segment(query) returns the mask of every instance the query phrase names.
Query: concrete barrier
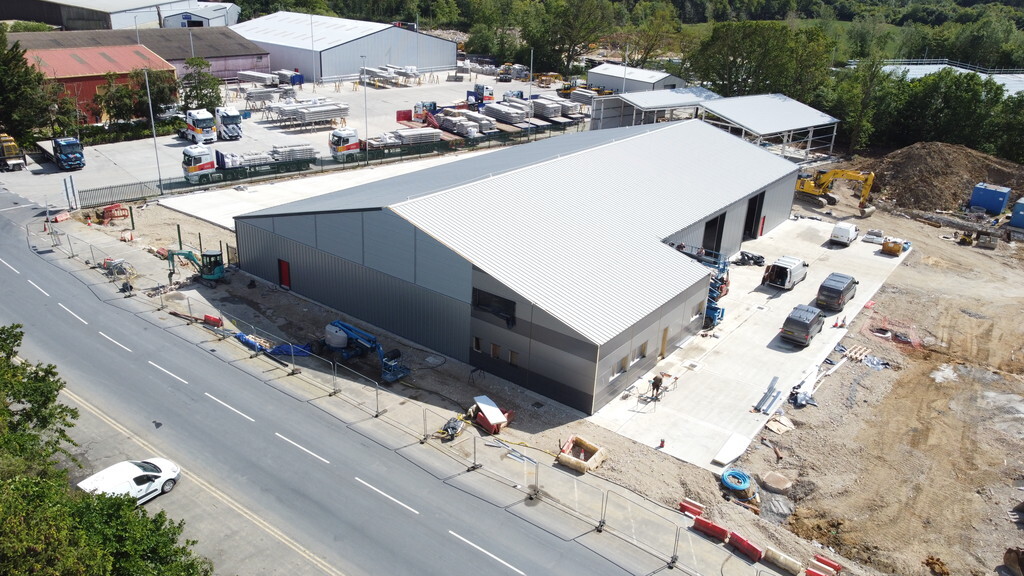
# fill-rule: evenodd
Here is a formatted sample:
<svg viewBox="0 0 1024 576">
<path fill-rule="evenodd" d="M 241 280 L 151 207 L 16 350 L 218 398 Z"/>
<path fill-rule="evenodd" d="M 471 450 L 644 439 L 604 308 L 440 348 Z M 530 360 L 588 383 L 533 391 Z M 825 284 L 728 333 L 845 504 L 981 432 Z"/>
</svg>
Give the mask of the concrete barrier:
<svg viewBox="0 0 1024 576">
<path fill-rule="evenodd" d="M 784 554 L 775 548 L 767 547 L 763 556 L 763 560 L 772 564 L 787 572 L 796 576 L 804 569 L 800 562 L 793 558 Z"/>
</svg>

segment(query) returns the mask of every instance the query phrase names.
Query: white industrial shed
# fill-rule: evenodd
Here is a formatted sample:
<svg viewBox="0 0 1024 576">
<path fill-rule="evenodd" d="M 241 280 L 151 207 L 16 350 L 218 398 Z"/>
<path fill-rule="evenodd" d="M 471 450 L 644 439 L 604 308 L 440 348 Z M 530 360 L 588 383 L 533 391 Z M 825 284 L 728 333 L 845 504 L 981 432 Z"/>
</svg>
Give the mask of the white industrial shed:
<svg viewBox="0 0 1024 576">
<path fill-rule="evenodd" d="M 687 85 L 682 79 L 662 71 L 657 71 L 607 63 L 596 66 L 587 72 L 587 83 L 593 86 L 605 88 L 617 93 L 621 93 L 671 89 Z"/>
<path fill-rule="evenodd" d="M 757 95 L 725 98 L 706 101 L 702 106 L 700 117 L 703 121 L 717 126 L 778 154 L 804 163 L 822 159 L 832 155 L 839 120 L 782 94 Z"/>
<path fill-rule="evenodd" d="M 710 271 L 671 246 L 701 246 L 728 254 L 738 251 L 743 238 L 767 232 L 789 218 L 797 166 L 697 120 L 579 133 L 543 140 L 237 217 L 235 221 L 241 269 L 366 322 L 591 414 L 608 402 L 675 347 L 702 328 Z M 572 186 L 546 186 L 543 182 L 571 182 Z"/>
<path fill-rule="evenodd" d="M 594 130 L 678 120 L 694 117 L 699 106 L 707 100 L 721 98 L 718 94 L 701 87 L 691 86 L 690 87 L 619 94 L 595 97 L 591 105 L 591 114 L 590 129 Z"/>
<path fill-rule="evenodd" d="M 184 9 L 165 11 L 161 13 L 163 28 L 225 27 L 237 24 L 241 10 L 236 4 L 213 2 L 200 2 L 197 6 Z"/>
<path fill-rule="evenodd" d="M 386 24 L 287 12 L 279 12 L 238 24 L 230 28 L 268 51 L 273 69 L 297 69 L 308 78 L 329 80 L 358 75 L 363 64 L 374 69 L 390 65 L 402 67 L 415 66 L 418 71 L 425 72 L 454 68 L 456 64 L 457 43 L 408 29 Z"/>
<path fill-rule="evenodd" d="M 919 60 L 887 60 L 883 68 L 884 72 L 897 75 L 905 73 L 908 80 L 918 79 L 937 72 L 945 68 L 949 68 L 961 73 L 975 73 L 981 76 L 988 77 L 1002 85 L 1006 91 L 1008 97 L 1024 91 L 1024 69 L 989 69 L 945 59 Z"/>
</svg>

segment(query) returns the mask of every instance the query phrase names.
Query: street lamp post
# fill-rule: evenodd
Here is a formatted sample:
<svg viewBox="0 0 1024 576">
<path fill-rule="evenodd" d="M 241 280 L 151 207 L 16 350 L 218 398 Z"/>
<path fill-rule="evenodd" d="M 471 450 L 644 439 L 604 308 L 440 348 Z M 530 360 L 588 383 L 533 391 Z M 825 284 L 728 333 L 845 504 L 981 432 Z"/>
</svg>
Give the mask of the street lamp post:
<svg viewBox="0 0 1024 576">
<path fill-rule="evenodd" d="M 155 127 L 155 117 L 153 109 L 148 74 L 148 68 L 143 69 L 144 74 L 151 124 L 152 135 L 153 137 L 154 151 L 156 159 L 156 164 L 158 175 L 158 191 L 162 196 L 162 175 L 160 167 L 160 161 L 157 142 L 157 135 Z"/>
<path fill-rule="evenodd" d="M 369 138 L 368 121 L 367 88 L 365 80 L 366 66 L 366 56 L 361 54 L 362 66 L 360 73 L 360 82 L 364 95 L 364 140 L 366 143 L 364 154 L 365 154 L 365 165 L 368 166 L 369 154 L 369 149 L 368 142 Z"/>
</svg>

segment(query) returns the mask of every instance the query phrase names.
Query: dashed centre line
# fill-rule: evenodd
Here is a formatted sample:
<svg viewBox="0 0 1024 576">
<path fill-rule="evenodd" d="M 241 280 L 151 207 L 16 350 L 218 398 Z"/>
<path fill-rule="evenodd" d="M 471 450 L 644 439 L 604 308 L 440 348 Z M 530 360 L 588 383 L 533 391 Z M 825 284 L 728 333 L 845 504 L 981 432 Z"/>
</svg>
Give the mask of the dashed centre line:
<svg viewBox="0 0 1024 576">
<path fill-rule="evenodd" d="M 111 342 L 129 352 L 133 351 L 102 332 L 99 332 L 100 335 L 107 339 Z"/>
<path fill-rule="evenodd" d="M 274 432 L 276 436 L 289 443 L 312 456 L 322 461 L 327 464 L 331 463 L 320 456 L 300 445 L 278 433 Z"/>
<path fill-rule="evenodd" d="M 357 477 L 354 479 L 379 494 L 412 512 L 417 515 L 420 513 L 414 509 L 393 497 Z"/>
<path fill-rule="evenodd" d="M 61 303 L 58 303 L 60 307 L 64 309 L 66 311 L 84 324 L 88 325 L 88 322 L 83 319 L 69 309 Z"/>
<path fill-rule="evenodd" d="M 250 417 L 242 412 L 236 409 L 208 393 L 203 392 L 206 396 L 219 403 L 223 406 L 254 423 L 254 419 Z"/>
<path fill-rule="evenodd" d="M 180 377 L 165 369 L 151 361 L 148 361 L 148 363 L 159 370 L 176 379 L 185 384 L 188 384 L 188 382 Z"/>
</svg>

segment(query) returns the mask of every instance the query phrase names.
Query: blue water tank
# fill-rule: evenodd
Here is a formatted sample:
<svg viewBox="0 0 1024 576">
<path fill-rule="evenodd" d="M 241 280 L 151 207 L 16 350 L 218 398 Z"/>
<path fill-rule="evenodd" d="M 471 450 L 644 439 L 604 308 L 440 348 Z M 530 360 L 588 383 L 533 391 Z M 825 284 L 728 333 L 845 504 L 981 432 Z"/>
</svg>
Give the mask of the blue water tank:
<svg viewBox="0 0 1024 576">
<path fill-rule="evenodd" d="M 1024 228 L 1024 196 L 1013 205 L 1011 218 L 1010 221 L 1010 226 L 1021 228 Z"/>
<path fill-rule="evenodd" d="M 969 204 L 970 207 L 984 207 L 987 213 L 999 215 L 1007 209 L 1011 192 L 1010 188 L 984 183 L 979 183 L 974 187 Z"/>
</svg>

